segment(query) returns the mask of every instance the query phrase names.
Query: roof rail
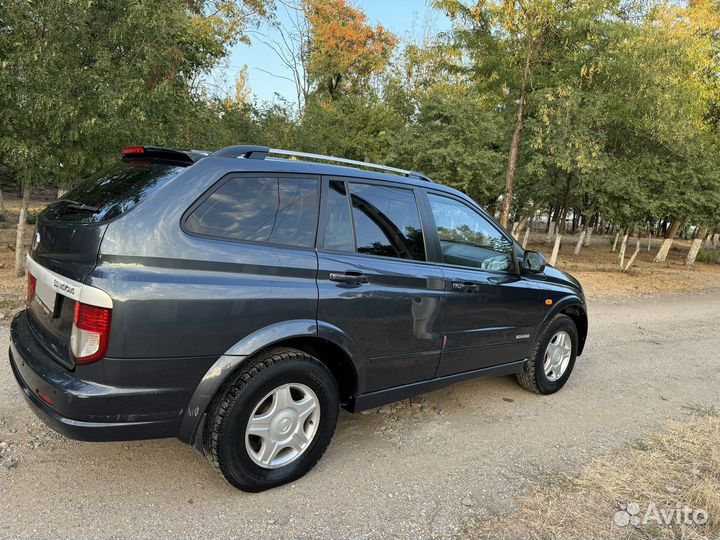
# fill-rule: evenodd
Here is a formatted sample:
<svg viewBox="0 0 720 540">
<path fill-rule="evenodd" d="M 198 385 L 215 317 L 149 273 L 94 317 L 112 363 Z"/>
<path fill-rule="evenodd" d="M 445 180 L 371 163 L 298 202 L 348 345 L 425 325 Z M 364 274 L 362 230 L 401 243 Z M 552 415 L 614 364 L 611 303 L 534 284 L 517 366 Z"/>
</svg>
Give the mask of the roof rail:
<svg viewBox="0 0 720 540">
<path fill-rule="evenodd" d="M 304 158 L 322 161 L 352 165 L 357 167 L 361 167 L 389 172 L 424 181 L 433 182 L 430 178 L 418 172 L 372 163 L 325 155 L 280 149 L 276 149 L 260 146 L 242 145 L 223 148 L 210 155 L 214 157 L 225 157 L 255 159 L 265 159 L 269 154 L 294 158 Z"/>
</svg>

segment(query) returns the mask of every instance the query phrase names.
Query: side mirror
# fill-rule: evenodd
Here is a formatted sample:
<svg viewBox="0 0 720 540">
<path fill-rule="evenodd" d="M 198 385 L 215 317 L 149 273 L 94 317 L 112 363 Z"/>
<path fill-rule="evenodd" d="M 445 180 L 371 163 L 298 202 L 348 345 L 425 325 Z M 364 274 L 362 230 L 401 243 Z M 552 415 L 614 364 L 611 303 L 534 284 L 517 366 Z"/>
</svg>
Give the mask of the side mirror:
<svg viewBox="0 0 720 540">
<path fill-rule="evenodd" d="M 531 273 L 541 273 L 544 271 L 547 264 L 546 258 L 541 254 L 537 252 L 533 251 L 525 251 L 523 261 L 523 268 L 526 272 Z"/>
</svg>

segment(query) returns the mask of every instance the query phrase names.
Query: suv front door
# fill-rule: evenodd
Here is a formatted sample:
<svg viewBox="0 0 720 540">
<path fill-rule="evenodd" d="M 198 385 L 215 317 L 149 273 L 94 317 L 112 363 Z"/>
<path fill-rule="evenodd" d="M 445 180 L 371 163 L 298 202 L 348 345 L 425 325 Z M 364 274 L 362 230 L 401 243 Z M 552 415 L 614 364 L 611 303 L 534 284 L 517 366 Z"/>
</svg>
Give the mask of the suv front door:
<svg viewBox="0 0 720 540">
<path fill-rule="evenodd" d="M 318 252 L 319 321 L 339 328 L 354 344 L 359 353 L 358 392 L 364 393 L 434 378 L 439 362 L 442 336 L 437 327 L 438 319 L 444 297 L 444 277 L 437 264 L 428 256 L 417 200 L 423 194 L 416 188 L 383 182 L 347 180 L 340 178 L 325 178 L 323 182 L 321 224 Z"/>
<path fill-rule="evenodd" d="M 480 211 L 461 199 L 447 194 L 427 190 L 427 195 L 433 227 L 438 233 L 432 237 L 439 245 L 441 267 L 445 281 L 446 298 L 441 323 L 444 336 L 444 344 L 437 377 L 484 368 L 524 359 L 529 354 L 530 340 L 540 316 L 539 293 L 532 282 L 521 277 L 517 270 L 513 243 L 510 237 Z"/>
</svg>

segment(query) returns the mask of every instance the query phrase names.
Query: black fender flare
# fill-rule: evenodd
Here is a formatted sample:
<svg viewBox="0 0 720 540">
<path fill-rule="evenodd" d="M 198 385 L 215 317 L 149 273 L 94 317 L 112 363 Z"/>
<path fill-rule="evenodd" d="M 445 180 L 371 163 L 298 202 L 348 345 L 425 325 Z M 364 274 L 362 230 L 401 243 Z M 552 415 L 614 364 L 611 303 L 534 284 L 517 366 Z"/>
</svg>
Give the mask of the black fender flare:
<svg viewBox="0 0 720 540">
<path fill-rule="evenodd" d="M 289 339 L 307 337 L 319 337 L 333 343 L 343 349 L 352 361 L 357 374 L 354 360 L 358 357 L 359 349 L 352 339 L 334 325 L 305 319 L 280 322 L 258 330 L 240 340 L 227 350 L 207 371 L 196 387 L 184 411 L 178 435 L 180 440 L 194 446 L 197 450 L 202 452 L 202 437 L 197 436 L 204 424 L 205 415 L 212 400 L 230 375 L 246 360 L 258 352 L 274 344 Z"/>
<path fill-rule="evenodd" d="M 536 335 L 559 313 L 569 311 L 573 313 L 572 318 L 575 320 L 578 331 L 578 339 L 579 337 L 577 356 L 582 354 L 586 341 L 588 329 L 587 304 L 582 297 L 574 295 L 568 295 L 555 302 L 551 309 L 547 313 L 539 326 Z"/>
</svg>

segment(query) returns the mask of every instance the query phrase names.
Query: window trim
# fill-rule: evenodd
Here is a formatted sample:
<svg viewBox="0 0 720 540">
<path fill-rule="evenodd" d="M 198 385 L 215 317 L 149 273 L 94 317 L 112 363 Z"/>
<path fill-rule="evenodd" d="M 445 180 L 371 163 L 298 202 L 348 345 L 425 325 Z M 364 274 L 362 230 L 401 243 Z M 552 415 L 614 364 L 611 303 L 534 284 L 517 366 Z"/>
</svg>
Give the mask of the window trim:
<svg viewBox="0 0 720 540">
<path fill-rule="evenodd" d="M 429 240 L 427 234 L 427 219 L 425 205 L 425 197 L 419 187 L 413 185 L 358 177 L 348 177 L 332 175 L 323 175 L 321 198 L 321 210 L 316 244 L 318 251 L 334 254 L 339 254 L 378 258 L 376 259 L 437 265 L 437 255 L 434 243 Z M 350 183 L 371 185 L 403 189 L 412 193 L 414 197 L 422 231 L 425 254 L 425 260 L 411 259 L 363 253 L 358 252 L 352 203 L 350 197 Z M 327 222 L 327 199 L 331 181 L 344 182 L 351 221 L 351 229 L 353 237 L 353 251 L 346 251 L 324 248 L 324 241 Z"/>
<path fill-rule="evenodd" d="M 183 233 L 192 237 L 239 244 L 244 244 L 311 251 L 316 249 L 322 205 L 322 180 L 319 175 L 296 173 L 261 172 L 236 171 L 228 173 L 216 181 L 195 200 L 182 214 L 180 220 L 180 226 Z M 317 195 L 317 217 L 315 225 L 314 238 L 310 246 L 306 247 L 273 242 L 266 242 L 225 237 L 191 231 L 186 226 L 186 222 L 191 214 L 226 183 L 235 178 L 265 178 L 306 179 L 316 180 L 318 184 Z"/>
<path fill-rule="evenodd" d="M 517 256 L 514 239 L 483 209 L 472 200 L 472 204 L 467 200 L 454 194 L 436 190 L 424 188 L 423 191 L 429 221 L 431 221 L 433 242 L 435 243 L 438 257 L 437 262 L 440 266 L 483 272 L 501 275 L 510 275 L 515 276 L 520 275 Z M 454 264 L 445 262 L 442 252 L 441 243 L 434 215 L 432 211 L 432 207 L 429 199 L 429 195 L 433 195 L 449 199 L 465 206 L 479 215 L 504 238 L 510 242 L 511 248 L 511 254 L 513 266 L 513 270 L 493 270 Z"/>
</svg>

